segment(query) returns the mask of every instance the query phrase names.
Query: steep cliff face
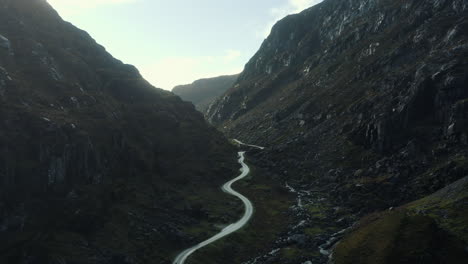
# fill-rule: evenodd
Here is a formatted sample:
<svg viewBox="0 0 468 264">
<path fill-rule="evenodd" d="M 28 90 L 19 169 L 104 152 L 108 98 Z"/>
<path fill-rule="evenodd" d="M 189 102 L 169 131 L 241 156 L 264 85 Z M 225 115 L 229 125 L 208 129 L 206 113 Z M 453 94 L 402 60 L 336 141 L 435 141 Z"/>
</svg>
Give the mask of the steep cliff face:
<svg viewBox="0 0 468 264">
<path fill-rule="evenodd" d="M 264 169 L 270 171 L 273 179 L 314 190 L 319 189 L 326 200 L 341 208 L 352 208 L 357 215 L 401 205 L 434 192 L 468 174 L 467 146 L 468 130 L 468 3 L 462 0 L 400 1 L 378 0 L 326 0 L 320 4 L 298 14 L 289 16 L 278 22 L 255 56 L 251 59 L 235 84 L 206 112 L 206 117 L 229 135 L 250 143 L 268 147 L 258 158 Z M 342 215 L 333 213 L 329 222 L 342 219 Z M 464 232 L 454 228 L 451 232 L 459 235 Z M 288 261 L 292 263 L 308 259 L 297 258 Z M 303 226 L 316 227 L 306 220 Z M 274 257 L 264 257 L 265 264 Z M 313 204 L 322 204 L 324 200 L 316 200 Z M 465 205 L 459 209 L 464 212 L 468 210 Z M 295 229 L 291 233 L 304 234 Z"/>
<path fill-rule="evenodd" d="M 450 148 L 462 151 L 467 143 L 467 54 L 467 6 L 466 1 L 344 1 L 328 0 L 299 14 L 287 17 L 278 23 L 255 56 L 250 60 L 235 86 L 216 102 L 206 114 L 209 120 L 230 134 L 264 145 L 276 145 L 275 149 L 290 150 L 302 167 L 319 159 L 317 154 L 330 156 L 335 166 L 353 157 L 347 156 L 353 149 L 363 155 L 370 152 L 373 157 L 400 155 L 400 159 L 410 159 L 420 152 L 434 157 Z M 360 163 L 369 163 L 364 156 L 354 157 Z M 304 172 L 310 171 L 308 165 Z"/>
<path fill-rule="evenodd" d="M 172 92 L 180 97 L 186 101 L 192 102 L 195 106 L 200 112 L 205 112 L 211 104 L 229 89 L 233 86 L 239 75 L 227 75 L 213 78 L 201 79 L 196 81 L 191 84 L 185 85 L 180 85 L 173 88 Z"/>
<path fill-rule="evenodd" d="M 124 64 L 111 56 L 85 32 L 62 20 L 45 0 L 0 0 L 0 252 L 0 262 L 5 263 L 147 263 L 149 258 L 160 263 L 169 262 L 172 253 L 188 242 L 180 228 L 197 222 L 191 216 L 204 208 L 190 209 L 190 202 L 185 202 L 185 207 L 178 207 L 187 187 L 217 190 L 217 185 L 234 174 L 235 152 L 220 133 L 207 125 L 202 116 L 189 104 L 168 92 L 153 87 L 141 77 L 136 68 Z"/>
<path fill-rule="evenodd" d="M 258 52 L 249 62 L 236 84 L 207 114 L 210 121 L 216 124 L 233 122 L 233 126 L 248 112 L 251 117 L 256 110 L 263 110 L 260 114 L 270 114 L 272 119 L 283 120 L 295 112 L 312 112 L 311 102 L 321 100 L 323 104 L 315 103 L 315 108 L 331 108 L 329 112 L 346 112 L 359 116 L 359 106 L 369 101 L 380 107 L 379 111 L 395 117 L 405 129 L 412 121 L 428 116 L 434 116 L 435 121 L 443 122 L 449 126 L 451 122 L 450 117 L 455 113 L 440 114 L 444 107 L 466 97 L 464 63 L 466 47 L 466 1 L 409 1 L 405 2 L 385 1 L 336 1 L 330 0 L 299 14 L 285 18 L 276 25 Z M 359 134 L 376 135 L 371 138 L 360 138 L 368 145 L 384 151 L 396 138 L 385 131 L 386 126 L 378 117 L 372 118 L 370 113 L 363 113 L 362 121 L 370 120 L 370 129 Z M 287 111 L 278 108 L 275 113 L 269 113 L 274 110 L 268 105 L 274 99 L 283 106 L 295 104 L 294 108 L 288 107 Z M 382 100 L 382 96 L 392 95 L 396 100 Z M 285 97 L 287 91 L 295 91 L 289 97 Z M 424 108 L 426 113 L 417 113 Z M 368 99 L 362 103 L 357 99 Z M 371 89 L 376 90 L 367 95 Z M 287 100 L 291 97 L 296 100 Z"/>
</svg>

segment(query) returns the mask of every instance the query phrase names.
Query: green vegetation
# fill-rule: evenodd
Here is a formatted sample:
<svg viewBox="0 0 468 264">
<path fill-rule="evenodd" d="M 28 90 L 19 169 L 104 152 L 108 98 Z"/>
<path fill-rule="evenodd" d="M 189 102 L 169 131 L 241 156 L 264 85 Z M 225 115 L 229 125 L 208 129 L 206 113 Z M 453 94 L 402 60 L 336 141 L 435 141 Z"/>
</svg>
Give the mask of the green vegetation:
<svg viewBox="0 0 468 264">
<path fill-rule="evenodd" d="M 229 259 L 234 263 L 241 263 L 241 262 L 258 255 L 259 251 L 263 250 L 269 246 L 287 226 L 288 216 L 284 213 L 293 203 L 292 197 L 287 193 L 281 191 L 277 186 L 267 184 L 275 184 L 268 180 L 268 175 L 258 168 L 249 164 L 251 171 L 251 177 L 237 183 L 233 188 L 243 194 L 251 200 L 254 205 L 254 216 L 245 228 L 204 248 L 192 255 L 188 263 L 191 264 L 213 264 L 222 263 L 224 259 Z M 240 202 L 236 202 L 236 207 L 231 207 L 228 202 L 227 212 L 232 212 L 237 210 L 236 219 L 240 217 L 243 211 Z M 242 254 L 237 253 L 242 252 Z"/>
<path fill-rule="evenodd" d="M 359 263 L 464 263 L 468 254 L 464 248 L 468 241 L 468 204 L 468 178 L 464 178 L 441 190 L 432 195 L 411 203 L 395 210 L 370 215 L 360 221 L 360 225 L 352 232 L 339 242 L 335 249 L 334 258 L 336 264 Z"/>
<path fill-rule="evenodd" d="M 313 237 L 317 235 L 323 234 L 326 231 L 319 227 L 314 226 L 316 227 L 306 228 L 304 231 L 304 233 L 311 237 Z"/>
<path fill-rule="evenodd" d="M 281 256 L 284 258 L 289 259 L 293 259 L 299 255 L 301 251 L 294 247 L 286 247 L 288 248 L 283 248 L 281 251 Z"/>
<path fill-rule="evenodd" d="M 322 219 L 326 218 L 326 214 L 325 211 L 326 207 L 320 204 L 310 204 L 305 206 L 308 211 L 312 217 Z"/>
</svg>

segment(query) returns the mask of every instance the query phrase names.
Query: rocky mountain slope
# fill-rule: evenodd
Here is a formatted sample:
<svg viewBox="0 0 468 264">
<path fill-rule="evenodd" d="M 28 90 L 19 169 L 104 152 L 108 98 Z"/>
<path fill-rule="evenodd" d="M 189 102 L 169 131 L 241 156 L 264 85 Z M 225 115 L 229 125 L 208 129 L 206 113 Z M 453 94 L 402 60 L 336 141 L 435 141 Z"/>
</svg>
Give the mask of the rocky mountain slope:
<svg viewBox="0 0 468 264">
<path fill-rule="evenodd" d="M 195 81 L 191 84 L 185 85 L 180 85 L 173 88 L 172 91 L 175 94 L 179 96 L 185 101 L 191 102 L 195 105 L 196 109 L 202 112 L 205 112 L 211 104 L 229 89 L 233 86 L 239 75 L 228 75 L 212 78 L 202 79 Z"/>
<path fill-rule="evenodd" d="M 0 258 L 0 263 L 169 263 L 174 254 L 198 238 L 190 228 L 199 226 L 200 220 L 207 223 L 228 221 L 236 215 L 225 214 L 221 220 L 216 219 L 225 199 L 218 188 L 220 184 L 237 173 L 236 152 L 223 135 L 207 124 L 202 115 L 189 104 L 170 93 L 153 87 L 143 79 L 135 67 L 124 64 L 110 55 L 85 32 L 62 20 L 45 0 L 0 0 Z"/>
<path fill-rule="evenodd" d="M 285 231 L 283 240 L 278 240 L 256 258 L 246 263 L 302 263 L 310 260 L 314 263 L 326 262 L 330 254 L 329 250 L 342 235 L 357 219 L 371 212 L 397 207 L 426 196 L 468 175 L 468 3 L 463 0 L 398 1 L 382 0 L 325 0 L 320 4 L 295 15 L 291 15 L 278 22 L 255 56 L 250 60 L 234 86 L 230 89 L 206 111 L 206 118 L 231 137 L 247 142 L 268 147 L 263 152 L 255 155 L 255 163 L 273 179 L 294 189 L 299 198 L 297 207 L 292 211 L 298 224 Z M 415 210 L 417 218 L 406 218 L 400 215 L 394 218 L 415 227 L 420 223 L 428 227 L 419 233 L 442 232 L 456 245 L 468 245 L 466 219 L 462 220 L 468 210 L 466 203 L 466 188 L 462 188 L 458 196 L 463 197 L 453 204 L 447 200 L 441 204 L 457 207 L 458 214 L 447 214 L 449 210 L 442 205 L 429 214 L 426 210 Z M 410 242 L 403 248 L 395 249 L 398 254 L 383 253 L 376 258 L 356 259 L 359 254 L 371 248 L 360 248 L 347 258 L 342 256 L 346 250 L 335 251 L 335 263 L 396 263 L 395 256 L 407 256 L 415 246 Z M 439 258 L 429 254 L 444 254 L 442 248 L 422 247 L 428 263 L 438 262 Z M 384 229 L 386 221 L 380 221 L 372 227 L 373 233 Z M 457 220 L 445 226 L 436 215 Z M 411 232 L 402 232 L 412 238 L 406 241 L 417 241 Z"/>
</svg>

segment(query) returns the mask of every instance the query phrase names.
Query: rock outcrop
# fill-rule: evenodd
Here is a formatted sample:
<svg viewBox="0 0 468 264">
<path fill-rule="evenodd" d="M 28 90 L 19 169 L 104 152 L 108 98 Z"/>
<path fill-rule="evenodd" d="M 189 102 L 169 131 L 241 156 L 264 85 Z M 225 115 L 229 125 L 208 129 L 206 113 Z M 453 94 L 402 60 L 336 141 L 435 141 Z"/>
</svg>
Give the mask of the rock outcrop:
<svg viewBox="0 0 468 264">
<path fill-rule="evenodd" d="M 467 9 L 465 1 L 408 1 L 404 4 L 381 0 L 372 1 L 358 0 L 344 1 L 328 0 L 299 14 L 286 17 L 276 25 L 257 53 L 250 61 L 234 86 L 219 99 L 207 113 L 208 119 L 229 134 L 263 146 L 271 146 L 271 155 L 286 153 L 291 156 L 290 165 L 279 161 L 278 166 L 290 167 L 301 175 L 305 173 L 333 181 L 339 179 L 354 180 L 381 175 L 398 182 L 411 180 L 417 171 L 434 164 L 443 156 L 464 155 L 468 136 L 467 115 L 468 81 L 466 60 L 468 56 L 467 35 Z M 443 176 L 437 186 L 425 186 L 434 191 L 464 174 L 452 177 Z"/>
<path fill-rule="evenodd" d="M 218 185 L 234 175 L 237 168 L 235 151 L 221 133 L 207 125 L 203 117 L 193 106 L 170 93 L 153 87 L 143 79 L 135 67 L 124 64 L 110 55 L 85 32 L 62 20 L 45 0 L 0 0 L 0 236 L 0 263 L 149 263 L 149 259 L 158 263 L 169 263 L 171 255 L 191 241 L 183 232 L 183 227 L 197 223 L 196 212 L 189 202 L 183 202 L 185 188 L 191 187 L 201 192 L 206 189 L 218 191 Z"/>
</svg>

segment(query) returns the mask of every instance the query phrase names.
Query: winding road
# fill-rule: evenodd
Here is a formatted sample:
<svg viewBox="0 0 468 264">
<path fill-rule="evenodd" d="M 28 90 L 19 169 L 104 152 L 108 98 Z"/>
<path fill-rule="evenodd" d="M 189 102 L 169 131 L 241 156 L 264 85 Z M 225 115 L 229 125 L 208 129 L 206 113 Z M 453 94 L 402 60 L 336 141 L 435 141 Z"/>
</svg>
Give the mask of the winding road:
<svg viewBox="0 0 468 264">
<path fill-rule="evenodd" d="M 221 232 L 206 240 L 192 247 L 185 250 L 178 255 L 173 262 L 173 264 L 184 264 L 188 257 L 196 251 L 242 228 L 250 219 L 253 213 L 253 206 L 250 200 L 241 194 L 231 188 L 232 184 L 246 177 L 249 173 L 250 169 L 244 162 L 245 156 L 244 158 L 245 152 L 238 152 L 239 158 L 238 162 L 241 164 L 241 174 L 237 177 L 226 183 L 222 186 L 222 190 L 227 193 L 237 197 L 243 202 L 245 207 L 245 211 L 243 217 L 238 221 L 224 228 Z M 250 145 L 244 144 L 239 141 L 238 144 L 254 147 Z"/>
<path fill-rule="evenodd" d="M 256 148 L 262 150 L 266 149 L 265 148 L 265 147 L 254 145 L 247 144 L 240 141 L 236 139 L 233 139 L 234 142 L 240 145 L 248 146 L 251 147 Z"/>
</svg>

